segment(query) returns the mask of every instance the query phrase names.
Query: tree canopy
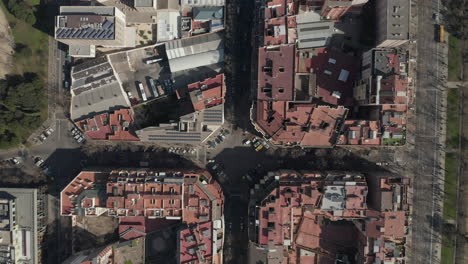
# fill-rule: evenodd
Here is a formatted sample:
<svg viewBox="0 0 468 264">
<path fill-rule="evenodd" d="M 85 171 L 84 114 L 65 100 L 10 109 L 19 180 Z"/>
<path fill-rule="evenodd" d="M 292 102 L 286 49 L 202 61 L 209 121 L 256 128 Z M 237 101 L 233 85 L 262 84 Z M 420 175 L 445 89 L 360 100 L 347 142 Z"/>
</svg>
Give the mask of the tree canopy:
<svg viewBox="0 0 468 264">
<path fill-rule="evenodd" d="M 14 15 L 17 18 L 24 21 L 29 24 L 34 25 L 36 22 L 36 18 L 34 12 L 35 12 L 35 8 L 26 2 L 22 0 L 7 0 L 6 2 L 8 11 Z"/>
<path fill-rule="evenodd" d="M 446 7 L 446 11 L 444 13 L 444 17 L 446 25 L 447 24 L 449 32 L 456 37 L 460 39 L 468 39 L 468 0 L 444 0 L 444 6 Z"/>
<path fill-rule="evenodd" d="M 46 105 L 42 80 L 35 74 L 27 73 L 23 75 L 11 75 L 4 79 L 0 80 L 0 149 L 17 145 L 23 141 L 29 136 L 30 132 L 39 127 L 42 121 L 41 115 L 41 111 Z"/>
</svg>

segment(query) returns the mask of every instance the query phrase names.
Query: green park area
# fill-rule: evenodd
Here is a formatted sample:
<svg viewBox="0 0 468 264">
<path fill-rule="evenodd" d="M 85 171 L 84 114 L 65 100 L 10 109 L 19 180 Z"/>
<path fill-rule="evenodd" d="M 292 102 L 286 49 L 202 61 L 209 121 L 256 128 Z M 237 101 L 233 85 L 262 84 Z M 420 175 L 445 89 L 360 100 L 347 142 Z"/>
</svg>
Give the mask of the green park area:
<svg viewBox="0 0 468 264">
<path fill-rule="evenodd" d="M 444 222 L 442 241 L 441 263 L 445 264 L 453 263 L 455 244 L 455 228 L 453 224 L 456 220 L 457 208 L 458 173 L 459 169 L 459 127 L 459 120 L 460 116 L 459 101 L 460 100 L 459 89 L 450 89 L 448 92 L 447 117 L 446 132 L 447 130 L 446 141 L 447 152 L 445 160 L 444 198 L 443 216 Z"/>
<path fill-rule="evenodd" d="M 447 107 L 446 140 L 446 146 L 449 150 L 452 149 L 457 149 L 459 145 L 459 110 L 460 112 L 459 106 L 459 102 L 460 98 L 459 89 L 449 89 L 447 97 Z"/>
<path fill-rule="evenodd" d="M 448 80 L 451 81 L 461 81 L 462 58 L 461 49 L 462 41 L 454 36 L 453 35 L 449 35 L 449 39 L 448 66 Z"/>
<path fill-rule="evenodd" d="M 48 47 L 48 40 L 47 27 L 48 19 L 46 15 L 46 8 L 39 5 L 39 0 L 5 0 L 0 2 L 0 6 L 8 21 L 14 41 L 14 45 L 13 66 L 9 75 L 0 81 L 0 148 L 8 148 L 13 147 L 25 142 L 31 133 L 40 126 L 47 117 L 46 88 L 45 86 L 47 75 Z"/>
</svg>

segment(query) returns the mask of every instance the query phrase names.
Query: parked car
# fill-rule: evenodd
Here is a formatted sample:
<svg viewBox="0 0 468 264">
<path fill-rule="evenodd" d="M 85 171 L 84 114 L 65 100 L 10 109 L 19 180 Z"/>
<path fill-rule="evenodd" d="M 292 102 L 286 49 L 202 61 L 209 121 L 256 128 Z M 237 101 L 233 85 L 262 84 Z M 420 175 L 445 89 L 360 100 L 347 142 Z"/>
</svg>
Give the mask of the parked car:
<svg viewBox="0 0 468 264">
<path fill-rule="evenodd" d="M 259 152 L 258 151 L 262 150 L 264 146 L 261 144 L 257 146 L 255 150 L 255 151 Z"/>
<path fill-rule="evenodd" d="M 21 164 L 20 163 L 19 159 L 16 158 L 16 157 L 14 157 L 10 159 L 11 162 L 15 165 Z"/>
<path fill-rule="evenodd" d="M 214 148 L 218 145 L 216 143 L 212 141 L 209 141 L 207 142 L 210 148 Z"/>
<path fill-rule="evenodd" d="M 252 142 L 248 139 L 245 139 L 241 142 L 245 145 L 250 145 L 251 143 Z"/>
<path fill-rule="evenodd" d="M 38 167 L 40 167 L 44 165 L 44 160 L 42 158 L 38 157 L 37 157 L 33 160 L 35 160 L 35 165 Z"/>
<path fill-rule="evenodd" d="M 261 146 L 261 142 L 260 141 L 256 141 L 253 146 L 255 148 L 257 148 L 260 144 Z"/>
</svg>

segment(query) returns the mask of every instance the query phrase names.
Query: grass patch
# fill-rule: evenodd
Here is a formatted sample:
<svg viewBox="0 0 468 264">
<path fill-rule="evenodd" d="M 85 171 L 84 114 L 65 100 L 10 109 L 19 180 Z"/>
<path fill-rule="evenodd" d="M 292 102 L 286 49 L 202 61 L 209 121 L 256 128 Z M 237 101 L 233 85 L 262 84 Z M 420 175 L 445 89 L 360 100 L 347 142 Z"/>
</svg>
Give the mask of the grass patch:
<svg viewBox="0 0 468 264">
<path fill-rule="evenodd" d="M 457 195 L 457 179 L 459 163 L 458 160 L 458 153 L 447 153 L 445 161 L 445 174 L 444 193 L 445 193 L 444 197 L 444 201 L 443 218 L 446 220 L 455 220 L 456 215 Z"/>
<path fill-rule="evenodd" d="M 403 138 L 384 138 L 383 141 L 383 145 L 391 146 L 395 146 L 404 145 L 405 143 L 405 139 Z"/>
<path fill-rule="evenodd" d="M 16 43 L 28 48 L 32 51 L 30 56 L 15 56 L 14 60 L 15 62 L 15 66 L 14 73 L 18 74 L 22 74 L 26 72 L 33 72 L 37 74 L 45 80 L 47 72 L 48 50 L 48 35 L 44 32 L 25 22 L 14 17 L 6 8 L 4 2 L 0 0 L 0 6 L 5 14 L 11 28 L 15 42 Z M 35 2 L 35 0 L 29 0 L 29 2 Z"/>
<path fill-rule="evenodd" d="M 451 35 L 449 35 L 449 41 L 448 62 L 448 80 L 451 81 L 459 81 L 461 80 L 460 75 L 462 66 L 461 45 L 461 41 L 455 37 Z"/>
<path fill-rule="evenodd" d="M 454 252 L 454 240 L 444 235 L 442 238 L 442 242 L 441 259 L 441 264 L 453 264 Z"/>
<path fill-rule="evenodd" d="M 458 148 L 459 144 L 459 114 L 460 116 L 459 109 L 459 88 L 448 89 L 447 102 L 447 118 L 446 145 L 448 149 Z"/>
</svg>

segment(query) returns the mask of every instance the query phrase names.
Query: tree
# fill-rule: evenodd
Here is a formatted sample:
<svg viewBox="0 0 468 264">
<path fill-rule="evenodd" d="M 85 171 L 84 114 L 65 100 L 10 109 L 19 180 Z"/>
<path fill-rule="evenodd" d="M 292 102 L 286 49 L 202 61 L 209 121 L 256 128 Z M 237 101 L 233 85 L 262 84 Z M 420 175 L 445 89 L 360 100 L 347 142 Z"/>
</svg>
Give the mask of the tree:
<svg viewBox="0 0 468 264">
<path fill-rule="evenodd" d="M 7 0 L 7 7 L 8 11 L 14 15 L 17 18 L 24 21 L 29 24 L 34 25 L 36 22 L 36 18 L 34 12 L 34 8 L 24 1 L 22 0 Z"/>
</svg>

